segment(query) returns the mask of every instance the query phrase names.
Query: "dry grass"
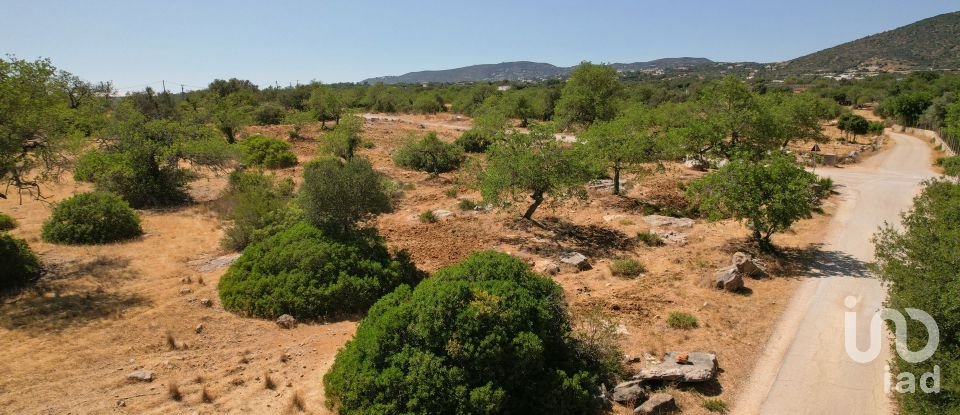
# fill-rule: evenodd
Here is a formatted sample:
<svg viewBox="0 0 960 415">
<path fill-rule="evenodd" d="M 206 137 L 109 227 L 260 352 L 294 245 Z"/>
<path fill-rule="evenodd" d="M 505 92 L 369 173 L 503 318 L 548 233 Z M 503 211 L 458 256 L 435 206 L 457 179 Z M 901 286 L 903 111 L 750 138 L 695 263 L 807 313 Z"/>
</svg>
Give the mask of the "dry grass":
<svg viewBox="0 0 960 415">
<path fill-rule="evenodd" d="M 173 332 L 167 331 L 165 335 L 166 343 L 170 351 L 171 350 L 176 350 L 178 349 L 178 345 L 172 333 Z"/>
<path fill-rule="evenodd" d="M 276 385 L 277 386 L 275 382 L 272 378 L 269 372 L 268 372 L 264 374 L 264 387 L 267 389 L 272 390 L 276 389 Z"/>
<path fill-rule="evenodd" d="M 210 392 L 206 385 L 203 385 L 201 389 L 201 393 L 200 400 L 201 403 L 206 403 L 208 404 L 213 402 L 214 401 L 214 397 L 213 396 Z"/>
<path fill-rule="evenodd" d="M 293 393 L 283 413 L 286 414 L 294 414 L 304 412 L 306 411 L 306 407 L 304 399 L 302 395 L 301 391 L 298 390 Z"/>
<path fill-rule="evenodd" d="M 183 397 L 181 392 L 177 381 L 173 380 L 168 383 L 168 395 L 172 400 L 177 401 L 181 401 Z"/>
</svg>

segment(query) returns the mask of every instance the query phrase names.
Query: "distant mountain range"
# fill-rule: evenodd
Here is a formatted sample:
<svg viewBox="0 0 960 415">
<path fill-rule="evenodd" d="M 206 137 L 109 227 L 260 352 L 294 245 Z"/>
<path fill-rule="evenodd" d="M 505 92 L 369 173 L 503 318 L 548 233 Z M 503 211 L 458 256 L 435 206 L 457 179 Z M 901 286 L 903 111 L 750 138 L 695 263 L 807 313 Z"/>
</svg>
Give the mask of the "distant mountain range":
<svg viewBox="0 0 960 415">
<path fill-rule="evenodd" d="M 563 78 L 568 76 L 573 67 L 560 67 L 547 63 L 524 61 L 518 61 L 493 64 L 484 64 L 452 69 L 423 71 L 413 72 L 398 76 L 389 76 L 367 79 L 362 81 L 370 84 L 381 82 L 387 84 L 410 83 L 456 83 L 461 82 L 541 80 Z M 623 63 L 612 64 L 616 69 L 624 71 L 632 71 L 666 69 L 676 69 L 682 67 L 691 67 L 715 62 L 705 58 L 696 58 L 683 57 L 659 59 L 647 62 Z"/>
<path fill-rule="evenodd" d="M 840 73 L 852 71 L 883 71 L 945 69 L 960 69 L 960 12 L 953 12 L 929 18 L 895 29 L 866 37 L 784 62 L 768 64 L 775 74 L 829 73 Z M 458 83 L 502 81 L 534 81 L 563 78 L 569 75 L 573 67 L 560 67 L 547 63 L 519 61 L 494 64 L 484 64 L 452 69 L 413 72 L 397 76 L 389 76 L 367 79 L 362 82 L 391 84 L 406 83 Z M 624 72 L 690 69 L 710 64 L 718 70 L 727 66 L 724 62 L 715 62 L 706 58 L 681 57 L 660 59 L 648 62 L 620 63 L 611 64 L 617 69 Z"/>
</svg>

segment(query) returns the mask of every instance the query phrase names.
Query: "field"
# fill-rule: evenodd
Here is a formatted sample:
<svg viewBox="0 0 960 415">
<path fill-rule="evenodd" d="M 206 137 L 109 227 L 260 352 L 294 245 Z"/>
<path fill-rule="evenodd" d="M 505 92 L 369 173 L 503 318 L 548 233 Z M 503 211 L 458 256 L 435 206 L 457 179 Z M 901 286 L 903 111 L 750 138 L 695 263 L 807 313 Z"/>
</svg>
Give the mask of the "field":
<svg viewBox="0 0 960 415">
<path fill-rule="evenodd" d="M 222 310 L 215 289 L 230 254 L 218 245 L 224 225 L 211 207 L 226 185 L 225 177 L 208 171 L 190 190 L 196 203 L 175 209 L 141 211 L 145 235 L 128 243 L 99 246 L 62 246 L 40 241 L 40 228 L 50 211 L 50 204 L 88 188 L 64 175 L 60 182 L 44 187 L 48 201 L 0 199 L 0 211 L 11 214 L 21 225 L 11 233 L 28 241 L 50 268 L 39 287 L 2 300 L 0 319 L 0 413 L 277 413 L 288 412 L 325 413 L 322 379 L 338 349 L 351 338 L 359 317 L 343 321 L 300 324 L 295 330 L 281 330 L 273 321 L 245 318 Z M 803 221 L 774 241 L 785 251 L 781 257 L 763 256 L 773 277 L 760 280 L 746 279 L 747 292 L 735 294 L 714 290 L 703 278 L 726 266 L 736 251 L 757 253 L 744 226 L 731 222 L 697 222 L 690 228 L 675 228 L 687 236 L 688 244 L 648 247 L 634 237 L 652 228 L 642 218 L 651 211 L 642 201 L 668 207 L 682 200 L 679 184 L 703 174 L 673 162 L 656 174 L 629 174 L 626 197 L 612 196 L 607 189 L 590 189 L 587 199 L 548 204 L 536 214 L 542 227 L 519 220 L 519 209 L 458 209 L 461 198 L 479 202 L 479 193 L 468 186 L 469 173 L 429 174 L 399 169 L 389 155 L 411 135 L 434 129 L 444 141 L 453 141 L 470 120 L 442 115 L 368 120 L 363 135 L 368 144 L 359 153 L 406 189 L 395 211 L 373 222 L 392 248 L 408 250 L 419 267 L 429 272 L 459 260 L 475 249 L 492 249 L 507 252 L 534 264 L 572 250 L 586 254 L 594 268 L 582 272 L 565 266 L 553 278 L 562 285 L 574 318 L 599 310 L 619 321 L 620 343 L 628 357 L 659 356 L 668 351 L 708 351 L 718 353 L 721 371 L 716 383 L 674 391 L 685 414 L 709 413 L 699 405 L 707 396 L 731 403 L 796 286 L 798 271 L 826 230 L 826 215 Z M 634 257 L 647 269 L 634 279 L 612 276 L 611 260 Z M 667 316 L 676 310 L 696 316 L 699 327 L 689 330 L 671 329 L 666 323 Z M 319 155 L 315 140 L 293 142 L 300 162 Z M 127 374 L 141 368 L 155 372 L 156 379 L 148 383 L 127 381 Z M 420 223 L 419 212 L 440 209 L 452 212 L 435 223 Z M 250 127 L 248 131 L 286 138 L 286 127 Z M 311 125 L 305 135 L 322 140 L 323 132 Z M 299 178 L 301 166 L 276 172 Z M 171 383 L 182 393 L 180 401 L 170 398 Z M 614 408 L 615 413 L 631 413 L 627 408 Z"/>
</svg>

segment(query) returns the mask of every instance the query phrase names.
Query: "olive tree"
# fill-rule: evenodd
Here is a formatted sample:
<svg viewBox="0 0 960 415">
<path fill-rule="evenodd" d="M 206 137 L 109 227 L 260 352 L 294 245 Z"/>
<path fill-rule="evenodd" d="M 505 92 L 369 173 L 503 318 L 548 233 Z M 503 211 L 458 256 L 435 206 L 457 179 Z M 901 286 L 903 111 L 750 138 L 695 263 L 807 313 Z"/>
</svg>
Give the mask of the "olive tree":
<svg viewBox="0 0 960 415">
<path fill-rule="evenodd" d="M 596 121 L 607 121 L 613 119 L 616 114 L 617 103 L 623 91 L 623 87 L 618 78 L 616 70 L 611 65 L 598 65 L 587 62 L 583 62 L 572 71 L 569 79 L 562 89 L 560 98 L 556 105 L 556 116 L 566 125 L 577 124 L 588 126 Z"/>
<path fill-rule="evenodd" d="M 555 138 L 553 129 L 548 123 L 532 126 L 529 133 L 510 132 L 504 139 L 498 141 L 487 150 L 487 166 L 480 178 L 481 192 L 485 200 L 498 205 L 508 205 L 527 195 L 532 201 L 524 213 L 523 218 L 530 220 L 536 210 L 545 200 L 545 196 L 550 195 L 556 198 L 564 198 L 582 193 L 589 171 L 582 160 L 578 158 Z"/>
<path fill-rule="evenodd" d="M 819 209 L 820 202 L 815 188 L 817 177 L 796 164 L 793 156 L 782 152 L 776 152 L 760 162 L 754 162 L 747 158 L 735 159 L 722 168 L 690 183 L 687 189 L 687 194 L 692 203 L 712 221 L 730 217 L 745 222 L 752 231 L 754 239 L 765 247 L 770 247 L 771 235 L 786 230 L 798 220 L 809 217 Z"/>
</svg>

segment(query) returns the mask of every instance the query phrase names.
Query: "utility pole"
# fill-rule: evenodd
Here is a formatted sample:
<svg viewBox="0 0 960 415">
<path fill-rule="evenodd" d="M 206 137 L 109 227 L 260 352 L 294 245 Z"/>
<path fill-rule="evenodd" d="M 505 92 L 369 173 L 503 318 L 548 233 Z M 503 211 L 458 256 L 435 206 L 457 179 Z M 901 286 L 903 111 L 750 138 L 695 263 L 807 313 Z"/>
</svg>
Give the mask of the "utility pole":
<svg viewBox="0 0 960 415">
<path fill-rule="evenodd" d="M 167 92 L 165 86 L 165 80 L 162 80 L 162 89 L 163 93 L 166 93 Z"/>
<path fill-rule="evenodd" d="M 181 84 L 181 96 L 184 95 L 184 86 L 185 85 Z"/>
</svg>

